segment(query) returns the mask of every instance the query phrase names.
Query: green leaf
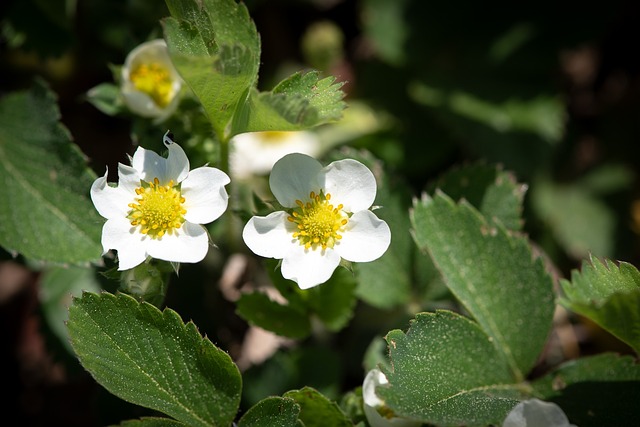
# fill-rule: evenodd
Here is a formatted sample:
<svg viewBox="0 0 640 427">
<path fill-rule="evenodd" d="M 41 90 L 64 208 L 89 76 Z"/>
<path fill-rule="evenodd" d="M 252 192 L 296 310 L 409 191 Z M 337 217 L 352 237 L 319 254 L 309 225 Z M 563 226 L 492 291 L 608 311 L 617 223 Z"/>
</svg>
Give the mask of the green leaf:
<svg viewBox="0 0 640 427">
<path fill-rule="evenodd" d="M 353 425 L 349 419 L 342 411 L 336 403 L 331 401 L 316 390 L 310 387 L 301 388 L 303 389 L 290 391 L 284 394 L 284 397 L 293 399 L 300 405 L 301 411 L 299 417 L 305 427 L 322 427 L 326 426 L 339 427 L 352 427 Z"/>
<path fill-rule="evenodd" d="M 300 339 L 309 335 L 311 331 L 311 325 L 307 313 L 291 305 L 284 305 L 270 299 L 265 293 L 258 292 L 247 294 L 242 294 L 240 298 L 237 302 L 237 313 L 246 320 L 252 324 L 286 337 Z"/>
<path fill-rule="evenodd" d="M 340 118 L 345 105 L 342 99 L 341 83 L 334 83 L 335 77 L 319 78 L 317 72 L 297 73 L 282 81 L 270 92 L 259 92 L 256 88 L 260 54 L 260 40 L 256 29 L 244 4 L 229 0 L 190 0 L 184 1 L 166 0 L 172 16 L 163 20 L 165 36 L 173 63 L 202 104 L 220 140 L 225 142 L 234 135 L 245 132 L 275 130 L 285 131 L 305 129 Z"/>
<path fill-rule="evenodd" d="M 81 363 L 101 385 L 113 394 L 129 402 L 162 412 L 190 426 L 229 426 L 235 416 L 240 402 L 241 378 L 238 369 L 229 356 L 200 335 L 195 325 L 191 322 L 184 324 L 176 312 L 169 309 L 162 311 L 147 303 L 139 303 L 131 297 L 124 294 L 99 294 L 85 293 L 81 299 L 76 299 L 71 307 L 68 325 L 72 345 Z"/>
<path fill-rule="evenodd" d="M 337 332 L 346 326 L 352 317 L 356 302 L 354 291 L 356 286 L 355 280 L 351 272 L 343 268 L 340 268 L 335 271 L 330 280 L 323 284 L 310 289 L 305 293 L 307 298 L 307 303 L 311 311 L 316 314 L 329 330 L 333 332 Z"/>
<path fill-rule="evenodd" d="M 121 423 L 117 426 L 124 427 L 185 427 L 186 424 L 173 420 L 164 418 L 150 417 L 145 417 L 138 420 L 128 420 Z"/>
<path fill-rule="evenodd" d="M 296 73 L 281 82 L 270 92 L 259 92 L 255 89 L 250 92 L 249 99 L 242 106 L 235 116 L 232 126 L 232 135 L 244 132 L 261 131 L 290 131 L 301 130 L 339 119 L 346 104 L 342 100 L 344 94 L 340 89 L 344 83 L 335 83 L 335 77 L 331 76 L 320 80 L 318 71 L 311 71 L 306 73 Z"/>
<path fill-rule="evenodd" d="M 590 263 L 584 260 L 581 273 L 574 269 L 570 282 L 562 279 L 561 283 L 565 296 L 559 299 L 560 304 L 573 311 L 587 317 L 632 347 L 636 352 L 640 353 L 640 298 L 640 273 L 632 264 L 621 262 L 618 266 L 609 260 L 602 261 L 592 257 Z"/>
<path fill-rule="evenodd" d="M 248 95 L 250 88 L 256 84 L 260 55 L 260 40 L 256 29 L 244 4 L 231 0 L 165 0 L 172 16 L 163 20 L 164 32 L 172 61 L 185 81 L 201 102 L 219 138 L 224 141 L 230 137 L 228 126 L 238 106 Z"/>
<path fill-rule="evenodd" d="M 120 88 L 112 83 L 101 83 L 88 91 L 86 95 L 89 102 L 100 111 L 110 116 L 114 116 L 126 110 L 126 108 L 122 102 L 120 95 Z"/>
<path fill-rule="evenodd" d="M 500 221 L 504 227 L 510 230 L 520 230 L 522 226 L 522 205 L 527 186 L 518 183 L 512 173 L 503 170 L 498 166 L 476 164 L 478 165 L 465 166 L 449 171 L 430 186 L 430 193 L 437 188 L 454 200 L 466 199 L 472 205 L 482 213 L 482 215 L 494 222 Z"/>
<path fill-rule="evenodd" d="M 83 264 L 100 261 L 102 250 L 100 240 L 102 221 L 89 199 L 89 190 L 96 175 L 86 166 L 86 159 L 71 139 L 69 132 L 59 121 L 60 115 L 54 95 L 39 81 L 31 90 L 12 93 L 0 99 L 0 185 L 3 201 L 0 205 L 0 244 L 10 252 L 19 253 L 31 259 L 56 263 Z"/>
<path fill-rule="evenodd" d="M 428 251 L 450 289 L 492 339 L 493 343 L 511 368 L 515 381 L 522 381 L 535 363 L 550 331 L 554 307 L 552 285 L 540 259 L 534 259 L 527 238 L 510 234 L 499 224 L 491 224 L 464 200 L 457 205 L 443 193 L 437 192 L 433 199 L 425 195 L 422 200 L 416 202 L 411 214 L 414 236 L 419 248 Z M 521 333 L 526 326 L 527 334 Z"/>
<path fill-rule="evenodd" d="M 100 286 L 95 276 L 95 271 L 89 268 L 75 267 L 52 267 L 46 269 L 43 273 L 40 280 L 40 290 L 39 295 L 42 311 L 49 327 L 71 354 L 73 351 L 69 339 L 68 331 L 65 324 L 68 319 L 68 310 L 72 301 L 72 297 L 80 297 L 83 291 L 96 292 L 100 291 Z"/>
<path fill-rule="evenodd" d="M 387 336 L 392 369 L 382 367 L 390 385 L 378 387 L 376 392 L 397 415 L 443 426 L 499 424 L 523 395 L 520 385 L 514 384 L 510 369 L 488 335 L 475 323 L 464 317 L 449 311 L 438 311 L 434 313 L 419 313 L 406 334 L 399 330 L 390 331 Z"/>
<path fill-rule="evenodd" d="M 634 425 L 640 416 L 640 410 L 637 399 L 640 388 L 640 366 L 633 357 L 607 353 L 586 357 L 565 363 L 546 376 L 533 382 L 532 385 L 536 393 L 542 398 L 557 403 L 567 415 L 571 422 L 582 427 L 614 427 Z"/>
<path fill-rule="evenodd" d="M 238 427 L 271 427 L 275 426 L 282 427 L 295 427 L 299 425 L 298 420 L 298 415 L 300 412 L 300 407 L 293 399 L 278 397 L 270 397 L 261 401 L 247 411 L 238 422 Z"/>
</svg>

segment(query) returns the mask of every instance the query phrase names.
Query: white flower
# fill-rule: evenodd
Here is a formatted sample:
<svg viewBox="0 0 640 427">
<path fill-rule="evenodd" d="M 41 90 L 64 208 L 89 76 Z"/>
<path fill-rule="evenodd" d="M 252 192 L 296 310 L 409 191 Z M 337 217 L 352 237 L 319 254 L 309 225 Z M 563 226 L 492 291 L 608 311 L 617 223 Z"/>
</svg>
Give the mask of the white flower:
<svg viewBox="0 0 640 427">
<path fill-rule="evenodd" d="M 384 374 L 378 369 L 372 369 L 367 374 L 363 383 L 362 390 L 365 415 L 370 426 L 373 427 L 416 427 L 423 424 L 420 422 L 394 416 L 393 411 L 386 407 L 384 401 L 379 398 L 375 391 L 376 387 L 380 385 L 387 384 L 388 380 Z"/>
<path fill-rule="evenodd" d="M 521 402 L 513 408 L 504 421 L 501 427 L 577 427 L 571 424 L 565 414 L 559 406 L 550 402 L 545 402 L 535 398 Z"/>
<path fill-rule="evenodd" d="M 161 120 L 169 116 L 176 108 L 179 101 L 178 95 L 182 85 L 182 81 L 171 61 L 165 41 L 161 39 L 157 39 L 141 44 L 129 53 L 121 70 L 121 90 L 126 105 L 131 111 L 144 117 L 157 118 Z"/>
<path fill-rule="evenodd" d="M 376 196 L 376 181 L 370 170 L 360 162 L 349 159 L 334 162 L 323 168 L 319 162 L 306 155 L 295 153 L 284 157 L 275 164 L 269 180 L 271 189 L 277 200 L 286 210 L 274 212 L 265 217 L 252 217 L 243 229 L 243 238 L 248 247 L 257 255 L 283 260 L 281 268 L 283 277 L 296 281 L 301 289 L 306 289 L 327 281 L 342 259 L 355 262 L 365 262 L 372 261 L 382 256 L 389 246 L 391 236 L 389 226 L 369 210 Z"/>
<path fill-rule="evenodd" d="M 202 260 L 208 251 L 208 233 L 202 225 L 219 218 L 227 208 L 228 197 L 224 186 L 230 182 L 229 177 L 220 170 L 210 167 L 202 167 L 189 171 L 189 162 L 182 148 L 165 135 L 163 141 L 169 152 L 166 159 L 153 152 L 139 147 L 131 159 L 132 166 L 118 165 L 119 185 L 115 187 L 107 185 L 107 173 L 95 181 L 91 188 L 91 197 L 98 212 L 107 219 L 102 231 L 102 243 L 105 254 L 110 248 L 118 251 L 119 270 L 131 269 L 146 260 L 147 256 L 168 261 L 194 263 Z"/>
<path fill-rule="evenodd" d="M 231 142 L 230 170 L 233 178 L 245 178 L 255 175 L 261 175 L 270 172 L 277 161 L 284 156 L 291 153 L 302 153 L 313 157 L 320 153 L 320 143 L 316 134 L 308 131 L 282 132 L 278 131 L 267 131 L 263 132 L 253 132 L 240 134 L 234 137 Z"/>
</svg>

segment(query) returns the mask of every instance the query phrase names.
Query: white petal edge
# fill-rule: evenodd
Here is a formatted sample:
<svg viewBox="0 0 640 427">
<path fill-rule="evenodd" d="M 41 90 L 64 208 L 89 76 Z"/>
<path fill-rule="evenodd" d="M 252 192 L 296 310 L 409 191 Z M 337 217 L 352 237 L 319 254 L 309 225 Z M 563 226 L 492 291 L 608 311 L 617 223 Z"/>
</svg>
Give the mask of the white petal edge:
<svg viewBox="0 0 640 427">
<path fill-rule="evenodd" d="M 243 230 L 242 236 L 247 247 L 257 255 L 268 258 L 282 259 L 291 251 L 294 244 L 292 234 L 296 227 L 287 220 L 288 214 L 283 211 L 277 211 L 272 213 L 265 217 L 254 216 L 248 221 Z"/>
<path fill-rule="evenodd" d="M 101 240 L 105 254 L 110 249 L 116 249 L 118 257 L 118 270 L 128 270 L 140 264 L 146 259 L 147 255 L 145 247 L 145 243 L 142 238 L 143 236 L 133 229 L 128 220 L 123 217 L 119 217 L 108 220 L 103 227 Z"/>
<path fill-rule="evenodd" d="M 322 170 L 322 166 L 318 161 L 311 157 L 300 153 L 292 153 L 283 157 L 275 163 L 269 179 L 270 187 L 274 195 L 280 204 L 286 207 L 296 207 L 295 200 L 308 200 L 309 194 L 312 191 L 318 192 L 321 188 L 321 184 L 318 180 L 318 174 Z"/>
<path fill-rule="evenodd" d="M 187 157 L 183 150 L 178 144 L 172 142 L 170 143 L 165 143 L 169 151 L 168 158 L 162 157 L 153 151 L 144 149 L 143 147 L 138 147 L 133 156 L 132 161 L 133 168 L 137 170 L 141 179 L 147 182 L 152 182 L 157 177 L 161 185 L 167 185 L 172 179 L 175 185 L 185 179 L 189 171 L 189 162 Z"/>
<path fill-rule="evenodd" d="M 571 424 L 565 414 L 559 406 L 554 403 L 543 401 L 535 398 L 527 400 L 521 402 L 513 408 L 504 421 L 501 427 L 577 427 Z"/>
<path fill-rule="evenodd" d="M 347 159 L 333 162 L 322 170 L 320 179 L 324 181 L 324 185 L 325 193 L 330 193 L 332 197 L 331 201 L 335 205 L 340 204 L 344 204 L 344 210 L 348 212 L 355 212 L 367 209 L 372 206 L 376 196 L 377 187 L 374 175 L 364 164 L 352 159 Z"/>
<path fill-rule="evenodd" d="M 207 233 L 203 226 L 186 222 L 177 231 L 177 233 L 164 235 L 161 239 L 150 239 L 146 240 L 146 247 L 148 255 L 161 260 L 186 263 L 196 263 L 204 259 L 207 253 L 209 245 L 209 241 Z"/>
<path fill-rule="evenodd" d="M 302 290 L 314 287 L 323 283 L 330 279 L 333 273 L 340 263 L 340 257 L 334 250 L 330 249 L 323 250 L 319 249 L 308 249 L 296 242 L 292 250 L 287 254 L 282 263 L 281 271 L 284 278 L 295 281 Z"/>
<path fill-rule="evenodd" d="M 143 117 L 152 118 L 159 118 L 166 115 L 165 109 L 162 109 L 157 106 L 151 97 L 135 88 L 131 83 L 127 82 L 122 85 L 121 92 L 126 105 L 132 112 Z"/>
<path fill-rule="evenodd" d="M 191 171 L 187 177 L 182 183 L 181 190 L 182 194 L 185 199 L 184 207 L 186 210 L 185 219 L 190 222 L 197 224 L 206 224 L 213 221 L 221 216 L 227 208 L 228 204 L 228 195 L 224 187 L 230 182 L 228 175 L 218 169 L 210 167 L 201 167 Z"/>
<path fill-rule="evenodd" d="M 127 205 L 133 201 L 133 196 L 121 188 L 117 187 L 112 187 L 108 185 L 107 180 L 108 170 L 104 176 L 97 178 L 93 183 L 90 190 L 90 196 L 96 209 L 101 216 L 108 219 L 118 217 L 125 217 L 129 209 Z"/>
<path fill-rule="evenodd" d="M 386 222 L 380 219 L 371 211 L 366 210 L 357 212 L 350 218 L 340 241 L 334 248 L 339 255 L 346 260 L 356 262 L 369 262 L 380 258 L 386 251 L 390 245 L 391 237 L 390 229 Z"/>
</svg>

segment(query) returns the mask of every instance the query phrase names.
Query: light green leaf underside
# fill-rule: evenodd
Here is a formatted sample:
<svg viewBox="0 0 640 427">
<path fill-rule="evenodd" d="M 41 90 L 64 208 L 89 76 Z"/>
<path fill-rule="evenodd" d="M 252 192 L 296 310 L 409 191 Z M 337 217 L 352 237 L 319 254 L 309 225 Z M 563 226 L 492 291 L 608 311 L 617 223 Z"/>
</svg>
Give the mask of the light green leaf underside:
<svg viewBox="0 0 640 427">
<path fill-rule="evenodd" d="M 299 426 L 298 415 L 300 412 L 300 407 L 293 399 L 278 397 L 269 397 L 259 402 L 247 411 L 238 422 L 238 427 L 294 427 Z"/>
<path fill-rule="evenodd" d="M 102 249 L 100 242 L 100 235 L 103 222 L 95 210 L 89 198 L 89 190 L 96 175 L 86 166 L 86 160 L 78 148 L 72 142 L 68 131 L 59 121 L 60 115 L 54 95 L 39 81 L 31 90 L 9 94 L 0 100 L 0 187 L 2 191 L 2 202 L 0 206 L 0 244 L 7 250 L 19 253 L 31 259 L 56 263 L 83 264 L 100 260 Z"/>
<path fill-rule="evenodd" d="M 132 297 L 122 294 L 114 295 L 85 293 L 81 299 L 76 299 L 71 307 L 68 325 L 72 345 L 81 363 L 103 387 L 113 394 L 127 401 L 162 412 L 190 426 L 228 426 L 234 418 L 240 402 L 241 379 L 237 368 L 228 355 L 200 335 L 193 323 L 184 324 L 176 312 L 169 309 L 162 311 L 147 303 L 140 304 Z"/>
<path fill-rule="evenodd" d="M 280 83 L 270 92 L 259 92 L 254 89 L 250 92 L 247 102 L 240 106 L 232 125 L 232 134 L 256 131 L 291 131 L 307 129 L 340 118 L 345 105 L 342 99 L 344 95 L 340 89 L 343 83 L 335 83 L 335 78 L 331 76 L 320 80 L 318 72 L 311 71 L 306 73 L 295 73 Z"/>
<path fill-rule="evenodd" d="M 416 202 L 411 214 L 414 237 L 419 247 L 428 251 L 442 275 L 447 285 L 490 337 L 503 358 L 510 366 L 515 382 L 522 381 L 535 362 L 544 345 L 551 326 L 554 307 L 551 281 L 539 259 L 534 260 L 527 240 L 523 237 L 509 234 L 500 224 L 491 224 L 464 200 L 456 205 L 450 198 L 438 191 L 433 198 L 426 196 Z"/>
<path fill-rule="evenodd" d="M 584 261 L 581 272 L 574 270 L 570 281 L 562 280 L 561 283 L 565 296 L 560 298 L 559 302 L 565 307 L 590 319 L 632 347 L 636 352 L 640 353 L 640 272 L 631 264 L 622 262 L 618 265 L 607 259 L 603 262 L 596 258 L 591 258 L 591 262 Z"/>
<path fill-rule="evenodd" d="M 283 397 L 292 399 L 299 405 L 301 409 L 299 417 L 305 427 L 323 427 L 327 426 L 338 427 L 353 427 L 352 423 L 335 402 L 331 401 L 316 390 L 310 387 L 305 387 L 301 389 L 289 391 Z"/>
<path fill-rule="evenodd" d="M 390 385 L 377 387 L 377 392 L 396 414 L 428 423 L 446 426 L 463 425 L 483 425 L 500 422 L 523 395 L 520 385 L 514 384 L 510 370 L 487 334 L 473 321 L 449 311 L 438 311 L 434 313 L 421 313 L 416 316 L 406 334 L 398 330 L 390 331 L 386 338 L 388 343 L 392 369 L 383 368 Z"/>
</svg>

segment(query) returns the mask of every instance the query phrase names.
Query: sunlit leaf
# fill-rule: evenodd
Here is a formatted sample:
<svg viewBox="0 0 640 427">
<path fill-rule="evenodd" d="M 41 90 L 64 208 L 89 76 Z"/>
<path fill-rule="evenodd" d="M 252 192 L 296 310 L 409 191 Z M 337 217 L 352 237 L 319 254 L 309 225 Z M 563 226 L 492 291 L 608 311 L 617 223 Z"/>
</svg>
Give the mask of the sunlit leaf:
<svg viewBox="0 0 640 427">
<path fill-rule="evenodd" d="M 176 312 L 168 308 L 162 311 L 147 303 L 139 303 L 131 297 L 124 294 L 113 295 L 106 293 L 99 294 L 85 293 L 82 298 L 76 299 L 71 307 L 68 325 L 72 345 L 81 363 L 101 385 L 113 394 L 132 403 L 162 412 L 190 426 L 228 426 L 235 417 L 240 402 L 241 380 L 238 369 L 227 354 L 213 345 L 208 339 L 202 337 L 193 323 L 184 324 Z"/>
</svg>

